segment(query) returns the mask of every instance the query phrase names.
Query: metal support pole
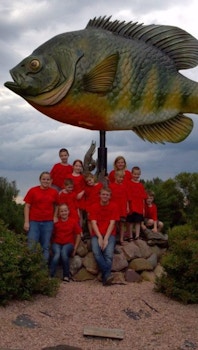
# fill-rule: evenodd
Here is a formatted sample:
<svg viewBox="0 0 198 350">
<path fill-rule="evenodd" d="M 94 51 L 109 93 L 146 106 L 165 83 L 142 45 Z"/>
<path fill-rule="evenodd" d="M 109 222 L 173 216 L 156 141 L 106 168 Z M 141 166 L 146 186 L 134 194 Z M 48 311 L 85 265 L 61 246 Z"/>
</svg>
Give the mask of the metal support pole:
<svg viewBox="0 0 198 350">
<path fill-rule="evenodd" d="M 106 132 L 102 130 L 100 130 L 100 147 L 98 149 L 98 173 L 104 172 L 105 176 L 107 173 L 107 148 L 105 147 L 106 141 Z"/>
</svg>

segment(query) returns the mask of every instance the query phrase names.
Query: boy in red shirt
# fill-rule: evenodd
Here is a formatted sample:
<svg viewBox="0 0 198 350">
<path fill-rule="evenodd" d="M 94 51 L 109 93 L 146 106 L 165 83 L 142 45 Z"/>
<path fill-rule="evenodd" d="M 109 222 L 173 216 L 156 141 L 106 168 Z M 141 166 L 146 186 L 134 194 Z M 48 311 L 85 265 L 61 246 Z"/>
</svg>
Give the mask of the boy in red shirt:
<svg viewBox="0 0 198 350">
<path fill-rule="evenodd" d="M 70 257 L 75 255 L 79 244 L 81 239 L 82 230 L 78 224 L 73 218 L 69 216 L 69 207 L 65 204 L 59 205 L 58 213 L 59 219 L 54 225 L 54 229 L 52 237 L 52 248 L 53 256 L 50 265 L 50 273 L 51 277 L 54 277 L 56 273 L 56 269 L 61 256 L 63 267 L 63 282 L 69 282 L 69 275 L 70 271 L 69 261 Z"/>
<path fill-rule="evenodd" d="M 85 209 L 87 217 L 87 224 L 90 236 L 92 231 L 91 224 L 91 223 L 88 217 L 89 214 L 88 214 L 93 204 L 94 204 L 97 202 L 99 202 L 99 197 L 100 191 L 103 186 L 102 183 L 98 182 L 97 183 L 95 176 L 91 173 L 89 173 L 84 176 L 84 178 L 86 183 L 85 187 L 84 198 Z"/>
<path fill-rule="evenodd" d="M 147 228 L 152 230 L 153 232 L 158 233 L 156 232 L 161 232 L 163 228 L 163 222 L 159 221 L 158 218 L 157 207 L 155 203 L 154 202 L 154 192 L 152 191 L 147 191 L 148 198 L 147 196 L 145 207 L 144 221 L 141 226 L 141 227 L 143 231 L 147 229 Z"/>
<path fill-rule="evenodd" d="M 111 199 L 117 204 L 120 218 L 117 224 L 120 236 L 120 244 L 123 245 L 125 244 L 124 239 L 125 228 L 126 222 L 126 218 L 129 211 L 128 191 L 127 188 L 126 182 L 124 182 L 125 175 L 124 170 L 116 170 L 115 173 L 115 182 L 110 183 L 109 186 L 112 192 L 112 194 Z"/>
<path fill-rule="evenodd" d="M 135 226 L 135 240 L 139 239 L 140 233 L 140 229 L 143 218 L 145 206 L 145 201 L 147 197 L 147 194 L 143 185 L 140 181 L 141 169 L 137 166 L 136 166 L 132 168 L 132 180 L 128 183 L 129 199 L 129 213 L 127 216 L 127 221 L 129 224 L 129 241 L 133 241 L 133 226 Z"/>
<path fill-rule="evenodd" d="M 73 169 L 72 165 L 68 164 L 69 153 L 67 149 L 65 148 L 63 148 L 59 150 L 59 155 L 61 162 L 55 164 L 52 168 L 50 172 L 50 173 L 52 180 L 52 187 L 53 187 L 59 192 L 64 186 L 64 181 L 67 176 L 72 173 Z"/>
<path fill-rule="evenodd" d="M 110 285 L 114 277 L 111 274 L 111 270 L 113 258 L 115 243 L 116 227 L 116 223 L 119 219 L 119 215 L 117 206 L 114 202 L 110 200 L 111 196 L 111 190 L 108 188 L 101 188 L 99 198 L 100 198 L 99 202 L 95 203 L 90 210 L 89 215 L 89 219 L 91 220 L 92 230 L 91 237 L 92 250 L 97 263 L 102 274 L 102 279 L 103 285 Z"/>
</svg>

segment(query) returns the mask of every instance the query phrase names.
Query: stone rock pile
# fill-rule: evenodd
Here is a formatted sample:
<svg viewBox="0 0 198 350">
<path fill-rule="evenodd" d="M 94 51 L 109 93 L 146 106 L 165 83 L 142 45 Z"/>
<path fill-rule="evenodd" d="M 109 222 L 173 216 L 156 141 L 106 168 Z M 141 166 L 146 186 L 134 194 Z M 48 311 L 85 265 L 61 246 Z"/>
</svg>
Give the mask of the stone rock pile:
<svg viewBox="0 0 198 350">
<path fill-rule="evenodd" d="M 159 239 L 159 236 L 151 238 L 151 233 L 147 232 L 148 237 L 144 240 L 139 239 L 131 242 L 126 242 L 124 246 L 116 245 L 113 259 L 112 272 L 114 278 L 113 283 L 118 284 L 124 284 L 128 282 L 138 282 L 145 280 L 154 282 L 156 277 L 161 275 L 164 271 L 160 263 L 161 256 L 166 252 L 168 244 L 168 239 L 167 235 L 161 235 L 164 237 Z M 88 239 L 81 242 L 78 248 L 76 256 L 70 259 L 70 272 L 73 280 L 78 281 L 83 281 L 97 279 L 101 280 L 100 272 L 91 249 L 91 240 Z"/>
</svg>

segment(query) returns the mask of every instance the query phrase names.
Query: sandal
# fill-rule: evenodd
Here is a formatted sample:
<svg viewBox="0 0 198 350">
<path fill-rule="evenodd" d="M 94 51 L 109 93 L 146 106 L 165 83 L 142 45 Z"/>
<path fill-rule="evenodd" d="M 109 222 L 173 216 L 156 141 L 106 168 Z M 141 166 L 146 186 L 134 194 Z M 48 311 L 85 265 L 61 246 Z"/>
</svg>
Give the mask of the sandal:
<svg viewBox="0 0 198 350">
<path fill-rule="evenodd" d="M 138 236 L 133 239 L 135 240 L 139 240 L 141 238 Z"/>
<path fill-rule="evenodd" d="M 70 282 L 69 277 L 63 277 L 63 282 L 67 283 Z"/>
<path fill-rule="evenodd" d="M 128 242 L 132 242 L 134 240 L 131 236 L 128 240 Z"/>
</svg>

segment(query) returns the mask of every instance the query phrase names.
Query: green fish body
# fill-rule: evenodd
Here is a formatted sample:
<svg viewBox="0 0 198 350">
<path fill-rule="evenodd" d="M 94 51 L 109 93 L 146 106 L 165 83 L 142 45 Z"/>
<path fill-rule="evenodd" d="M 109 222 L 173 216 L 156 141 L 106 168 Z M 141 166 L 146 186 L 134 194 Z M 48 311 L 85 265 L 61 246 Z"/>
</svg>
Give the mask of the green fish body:
<svg viewBox="0 0 198 350">
<path fill-rule="evenodd" d="M 51 39 L 39 47 L 28 57 L 10 71 L 14 82 L 6 82 L 5 86 L 21 96 L 36 109 L 48 116 L 61 122 L 93 130 L 132 130 L 143 139 L 152 142 L 180 142 L 188 136 L 194 126 L 192 120 L 183 113 L 193 113 L 198 114 L 198 83 L 191 80 L 182 75 L 179 71 L 197 66 L 198 62 L 198 40 L 178 27 L 158 25 L 144 25 L 132 22 L 128 23 L 116 21 L 110 21 L 110 18 L 103 17 L 89 21 L 87 27 L 83 30 L 60 34 Z"/>
</svg>

